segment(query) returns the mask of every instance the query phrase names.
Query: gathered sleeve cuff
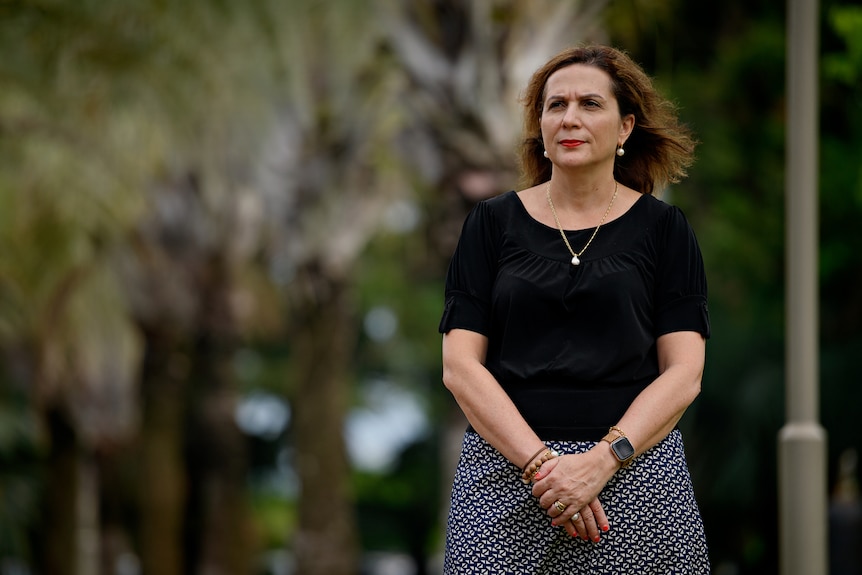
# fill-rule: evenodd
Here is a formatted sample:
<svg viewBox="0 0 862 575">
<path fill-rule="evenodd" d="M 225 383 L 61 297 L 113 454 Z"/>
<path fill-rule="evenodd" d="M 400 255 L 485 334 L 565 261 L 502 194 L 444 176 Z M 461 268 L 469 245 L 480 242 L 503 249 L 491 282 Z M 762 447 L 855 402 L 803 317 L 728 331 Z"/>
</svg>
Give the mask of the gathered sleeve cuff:
<svg viewBox="0 0 862 575">
<path fill-rule="evenodd" d="M 458 244 L 451 260 L 446 277 L 444 310 L 439 326 L 440 333 L 445 333 L 456 328 L 463 328 L 488 336 L 490 325 L 492 292 L 498 268 L 498 257 L 501 238 L 501 229 L 488 202 L 484 201 L 476 205 L 467 217 L 461 231 Z"/>
<path fill-rule="evenodd" d="M 438 328 L 440 333 L 446 333 L 453 329 L 466 329 L 487 336 L 488 332 L 488 311 L 486 305 L 464 292 L 452 291 L 447 294 L 445 301 L 442 317 Z"/>
<path fill-rule="evenodd" d="M 707 302 L 705 296 L 697 295 L 691 295 L 682 297 L 666 305 L 663 309 L 659 310 L 656 326 L 656 334 L 661 335 L 681 331 L 694 331 L 700 333 L 707 340 L 711 334 Z"/>
<path fill-rule="evenodd" d="M 668 333 L 680 331 L 696 331 L 708 339 L 710 335 L 710 324 L 707 303 L 707 284 L 703 259 L 697 240 L 682 211 L 675 207 L 669 210 L 661 228 L 660 241 L 664 244 L 659 263 L 655 305 L 655 335 L 659 336 Z"/>
</svg>

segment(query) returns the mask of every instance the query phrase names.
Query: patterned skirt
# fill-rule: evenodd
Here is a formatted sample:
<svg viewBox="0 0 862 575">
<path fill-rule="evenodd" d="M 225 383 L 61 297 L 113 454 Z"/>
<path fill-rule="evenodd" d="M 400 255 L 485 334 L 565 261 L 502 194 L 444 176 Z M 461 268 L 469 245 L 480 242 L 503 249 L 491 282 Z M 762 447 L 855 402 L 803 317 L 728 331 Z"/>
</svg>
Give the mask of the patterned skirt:
<svg viewBox="0 0 862 575">
<path fill-rule="evenodd" d="M 466 432 L 454 481 L 447 527 L 444 566 L 444 575 L 532 575 L 709 574 L 709 564 L 702 520 L 695 499 L 685 456 L 681 433 L 676 429 L 660 443 L 617 472 L 599 496 L 610 523 L 610 531 L 601 534 L 601 541 L 596 543 L 569 536 L 562 527 L 552 527 L 550 518 L 531 494 L 531 487 L 520 482 L 520 471 L 475 432 Z M 546 442 L 561 453 L 582 453 L 594 446 L 595 442 Z"/>
</svg>

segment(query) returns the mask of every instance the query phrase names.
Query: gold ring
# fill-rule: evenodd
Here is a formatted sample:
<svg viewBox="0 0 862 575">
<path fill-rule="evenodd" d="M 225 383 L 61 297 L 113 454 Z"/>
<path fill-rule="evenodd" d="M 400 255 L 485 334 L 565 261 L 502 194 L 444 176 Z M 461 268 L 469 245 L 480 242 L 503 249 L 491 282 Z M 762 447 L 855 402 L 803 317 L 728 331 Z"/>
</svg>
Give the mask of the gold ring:
<svg viewBox="0 0 862 575">
<path fill-rule="evenodd" d="M 564 512 L 567 506 L 563 504 L 558 500 L 553 504 L 561 513 Z"/>
<path fill-rule="evenodd" d="M 580 514 L 581 513 L 577 512 L 572 516 L 571 521 L 574 522 L 578 521 L 580 518 Z"/>
</svg>

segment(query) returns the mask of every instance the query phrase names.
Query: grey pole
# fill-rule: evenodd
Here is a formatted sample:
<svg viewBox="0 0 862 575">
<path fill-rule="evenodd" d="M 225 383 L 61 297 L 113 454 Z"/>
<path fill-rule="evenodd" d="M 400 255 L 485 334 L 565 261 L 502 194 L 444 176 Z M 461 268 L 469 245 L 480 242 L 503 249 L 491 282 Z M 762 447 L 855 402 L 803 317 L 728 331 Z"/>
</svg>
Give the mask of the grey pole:
<svg viewBox="0 0 862 575">
<path fill-rule="evenodd" d="M 819 0 L 787 0 L 787 57 L 786 218 L 786 423 L 778 434 L 780 561 L 781 575 L 827 575 L 827 545 L 826 432 L 819 423 L 818 350 L 818 204 L 818 48 Z"/>
</svg>

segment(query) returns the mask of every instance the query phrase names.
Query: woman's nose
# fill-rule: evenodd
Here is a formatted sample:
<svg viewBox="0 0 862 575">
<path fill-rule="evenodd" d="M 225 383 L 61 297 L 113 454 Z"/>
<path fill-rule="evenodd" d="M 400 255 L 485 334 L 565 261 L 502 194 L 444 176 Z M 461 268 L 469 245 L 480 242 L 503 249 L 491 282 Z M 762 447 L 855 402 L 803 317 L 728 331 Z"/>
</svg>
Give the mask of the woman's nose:
<svg viewBox="0 0 862 575">
<path fill-rule="evenodd" d="M 562 125 L 567 128 L 574 127 L 578 126 L 580 122 L 578 110 L 576 106 L 570 106 L 566 111 L 562 119 Z"/>
</svg>

